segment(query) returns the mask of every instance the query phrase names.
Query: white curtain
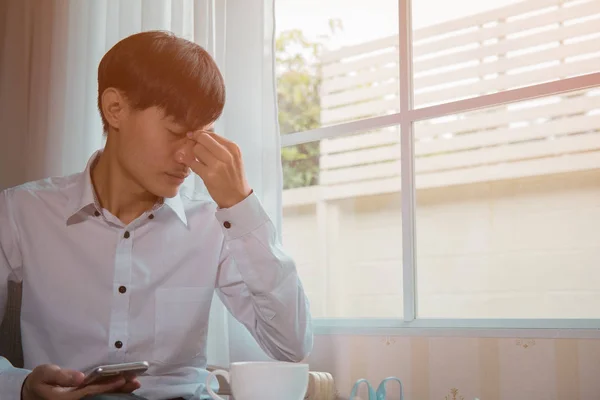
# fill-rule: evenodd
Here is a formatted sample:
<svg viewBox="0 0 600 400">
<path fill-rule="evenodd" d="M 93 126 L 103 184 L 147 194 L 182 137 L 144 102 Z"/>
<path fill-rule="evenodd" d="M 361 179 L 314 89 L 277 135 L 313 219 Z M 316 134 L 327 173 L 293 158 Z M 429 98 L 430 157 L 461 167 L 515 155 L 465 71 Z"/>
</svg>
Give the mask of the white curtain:
<svg viewBox="0 0 600 400">
<path fill-rule="evenodd" d="M 4 34 L 0 47 L 0 118 L 2 125 L 0 136 L 0 189 L 43 177 L 69 174 L 81 170 L 92 153 L 103 146 L 101 122 L 97 109 L 97 66 L 104 53 L 120 39 L 137 32 L 157 29 L 170 30 L 180 36 L 196 41 L 212 54 L 224 74 L 228 97 L 223 117 L 216 123 L 216 130 L 239 144 L 243 152 L 247 175 L 250 183 L 281 233 L 281 191 L 282 183 L 273 60 L 274 17 L 272 0 L 4 0 L 0 5 L 0 33 Z M 232 318 L 217 298 L 213 306 L 209 331 L 208 362 L 226 367 L 230 361 L 263 359 L 267 358 L 244 328 Z M 197 178 L 186 182 L 197 190 L 205 190 L 201 180 Z"/>
<path fill-rule="evenodd" d="M 227 0 L 225 16 L 225 66 L 224 71 L 228 94 L 223 121 L 225 135 L 241 146 L 249 182 L 281 234 L 282 208 L 282 175 L 280 149 L 280 139 L 277 118 L 277 103 L 274 62 L 274 39 L 275 31 L 274 0 Z M 229 357 L 230 361 L 251 360 L 264 360 L 269 359 L 241 324 L 236 321 L 229 315 L 227 319 L 229 339 Z"/>
<path fill-rule="evenodd" d="M 97 66 L 104 53 L 119 40 L 129 35 L 143 30 L 166 29 L 188 38 L 193 38 L 194 15 L 193 8 L 203 1 L 183 0 L 98 0 L 87 1 L 65 0 L 4 0 L 2 4 L 3 32 L 0 78 L 0 111 L 3 123 L 2 142 L 0 149 L 0 188 L 43 177 L 73 173 L 81 169 L 91 154 L 103 144 L 102 128 L 96 104 L 97 88 Z"/>
</svg>

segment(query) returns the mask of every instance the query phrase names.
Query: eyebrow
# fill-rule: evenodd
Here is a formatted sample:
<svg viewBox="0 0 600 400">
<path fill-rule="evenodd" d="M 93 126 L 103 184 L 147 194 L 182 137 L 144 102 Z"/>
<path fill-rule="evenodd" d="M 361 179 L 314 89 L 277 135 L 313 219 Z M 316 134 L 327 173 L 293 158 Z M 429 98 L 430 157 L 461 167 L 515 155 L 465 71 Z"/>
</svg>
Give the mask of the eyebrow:
<svg viewBox="0 0 600 400">
<path fill-rule="evenodd" d="M 186 124 L 181 122 L 177 120 L 173 117 L 168 117 L 164 118 L 164 120 L 166 123 L 172 126 L 176 126 L 182 128 L 186 128 Z"/>
<path fill-rule="evenodd" d="M 191 128 L 187 123 L 178 121 L 176 120 L 172 117 L 171 117 L 166 121 L 172 125 L 176 126 L 180 129 L 185 131 L 185 132 L 201 130 L 213 132 L 214 134 L 214 124 L 209 128 L 205 128 L 197 129 Z"/>
</svg>

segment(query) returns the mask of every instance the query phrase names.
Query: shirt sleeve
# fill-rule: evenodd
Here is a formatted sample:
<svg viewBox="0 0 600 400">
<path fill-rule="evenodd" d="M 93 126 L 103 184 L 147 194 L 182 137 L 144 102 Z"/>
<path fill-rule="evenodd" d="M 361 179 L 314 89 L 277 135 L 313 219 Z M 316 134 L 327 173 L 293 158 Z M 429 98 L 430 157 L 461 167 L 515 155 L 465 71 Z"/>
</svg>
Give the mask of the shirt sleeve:
<svg viewBox="0 0 600 400">
<path fill-rule="evenodd" d="M 10 205 L 9 190 L 0 192 L 0 320 L 1 322 L 4 318 L 8 293 L 7 285 L 9 280 L 20 281 L 21 277 L 22 258 L 18 244 L 18 236 Z M 30 371 L 26 369 L 16 368 L 5 358 L 0 356 L 0 399 L 5 400 L 21 400 L 21 388 L 25 378 Z"/>
<path fill-rule="evenodd" d="M 217 280 L 218 295 L 232 315 L 246 327 L 264 351 L 275 360 L 298 362 L 307 357 L 313 347 L 313 337 L 309 303 L 298 275 L 294 261 L 284 250 L 278 239 L 275 228 L 255 194 L 251 195 L 232 208 L 216 210 L 216 216 L 223 229 L 225 237 Z"/>
</svg>

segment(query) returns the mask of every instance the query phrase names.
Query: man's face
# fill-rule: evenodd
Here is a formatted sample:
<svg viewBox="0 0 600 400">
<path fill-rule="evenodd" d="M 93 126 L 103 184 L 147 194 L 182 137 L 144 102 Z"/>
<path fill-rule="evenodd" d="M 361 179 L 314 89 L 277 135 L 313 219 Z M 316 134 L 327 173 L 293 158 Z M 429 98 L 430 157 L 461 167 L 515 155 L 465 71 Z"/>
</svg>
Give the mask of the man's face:
<svg viewBox="0 0 600 400">
<path fill-rule="evenodd" d="M 159 107 L 151 107 L 145 110 L 131 110 L 124 120 L 116 136 L 119 163 L 130 177 L 147 191 L 159 197 L 174 197 L 177 193 L 179 187 L 190 173 L 190 169 L 185 165 L 177 161 L 177 152 L 188 153 L 192 151 L 193 143 L 187 136 L 188 129 L 167 115 Z M 196 129 L 209 129 L 210 125 L 206 127 L 199 127 Z"/>
</svg>

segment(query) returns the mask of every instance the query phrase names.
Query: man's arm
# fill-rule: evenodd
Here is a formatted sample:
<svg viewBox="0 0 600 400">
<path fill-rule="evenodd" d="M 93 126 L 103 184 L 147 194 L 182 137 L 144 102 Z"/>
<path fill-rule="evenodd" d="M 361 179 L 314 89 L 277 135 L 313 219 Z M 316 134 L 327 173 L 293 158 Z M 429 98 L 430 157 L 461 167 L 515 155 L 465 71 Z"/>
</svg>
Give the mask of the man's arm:
<svg viewBox="0 0 600 400">
<path fill-rule="evenodd" d="M 18 236 L 16 226 L 13 217 L 13 211 L 11 208 L 11 199 L 9 190 L 0 192 L 0 321 L 3 320 L 7 301 L 7 284 L 9 280 L 21 281 L 22 258 L 18 242 Z M 5 358 L 0 355 L 0 398 L 4 400 L 19 400 L 21 397 L 21 388 L 24 380 L 30 371 L 25 369 L 16 368 Z"/>
<path fill-rule="evenodd" d="M 285 253 L 277 238 L 275 227 L 267 215 L 255 194 L 251 195 L 231 208 L 217 210 L 216 215 L 224 231 L 225 238 L 217 280 L 218 294 L 225 305 L 235 318 L 244 324 L 261 347 L 268 355 L 277 360 L 298 362 L 305 358 L 312 350 L 313 338 L 309 305 L 297 273 L 294 261 Z"/>
</svg>

